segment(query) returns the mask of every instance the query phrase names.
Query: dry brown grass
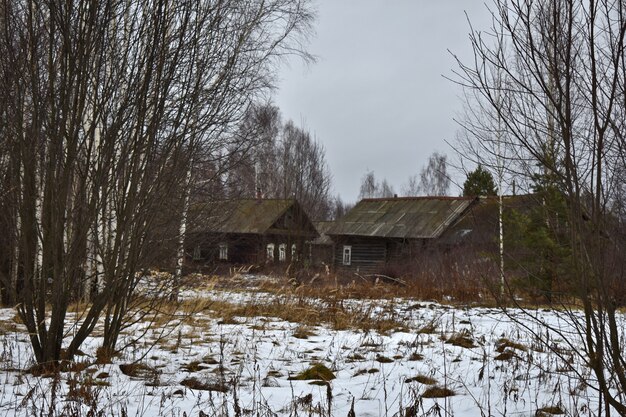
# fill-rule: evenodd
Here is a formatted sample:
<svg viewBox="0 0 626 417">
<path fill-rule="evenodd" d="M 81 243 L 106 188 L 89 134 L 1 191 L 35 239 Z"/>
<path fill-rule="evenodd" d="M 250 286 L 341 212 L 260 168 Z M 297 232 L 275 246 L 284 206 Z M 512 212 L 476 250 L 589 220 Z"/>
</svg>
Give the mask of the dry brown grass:
<svg viewBox="0 0 626 417">
<path fill-rule="evenodd" d="M 142 363 L 132 363 L 128 364 L 120 364 L 119 367 L 122 373 L 128 376 L 136 378 L 147 379 L 153 379 L 157 373 L 157 370 L 149 366 Z"/>
<path fill-rule="evenodd" d="M 418 328 L 418 333 L 425 334 L 432 334 L 437 333 L 438 329 L 438 325 L 437 324 L 434 320 L 426 324 L 419 329 Z"/>
<path fill-rule="evenodd" d="M 370 369 L 361 369 L 355 372 L 354 377 L 362 375 L 379 373 L 380 371 L 380 370 L 376 368 L 372 368 Z"/>
<path fill-rule="evenodd" d="M 187 372 L 192 373 L 200 371 L 204 369 L 207 369 L 209 366 L 199 361 L 193 361 L 181 366 L 183 367 L 181 368 Z"/>
<path fill-rule="evenodd" d="M 455 395 L 455 392 L 448 388 L 444 387 L 433 386 L 426 389 L 422 395 L 423 398 L 443 398 Z"/>
<path fill-rule="evenodd" d="M 20 325 L 14 321 L 13 320 L 9 321 L 3 320 L 1 321 L 0 322 L 0 335 L 5 335 L 10 333 L 14 333 L 20 331 Z"/>
<path fill-rule="evenodd" d="M 292 335 L 294 338 L 303 339 L 307 339 L 311 336 L 315 336 L 316 335 L 311 329 L 306 326 L 298 326 L 294 331 Z"/>
<path fill-rule="evenodd" d="M 69 361 L 65 360 L 61 362 L 60 369 L 65 372 L 71 372 L 78 373 L 82 372 L 88 368 L 92 364 L 88 361 Z"/>
<path fill-rule="evenodd" d="M 413 382 L 417 382 L 424 385 L 433 385 L 437 384 L 437 382 L 434 378 L 424 375 L 421 375 L 421 374 L 411 378 L 407 378 L 405 381 L 407 383 Z"/>
<path fill-rule="evenodd" d="M 180 384 L 194 390 L 213 391 L 218 392 L 225 393 L 229 391 L 229 387 L 224 383 L 217 381 L 202 381 L 194 377 L 190 377 L 192 378 L 187 378 L 180 382 Z"/>
<path fill-rule="evenodd" d="M 386 318 L 374 317 L 369 310 L 349 309 L 338 303 L 334 306 L 326 307 L 307 297 L 287 298 L 278 297 L 265 303 L 251 303 L 244 305 L 235 304 L 224 301 L 215 301 L 210 304 L 210 314 L 221 319 L 221 323 L 237 323 L 237 317 L 245 318 L 258 317 L 275 317 L 287 321 L 300 324 L 305 328 L 309 326 L 313 327 L 322 324 L 327 324 L 335 330 L 356 329 L 375 331 L 385 334 L 395 331 L 406 330 L 406 326 L 402 322 Z"/>
<path fill-rule="evenodd" d="M 496 343 L 496 351 L 502 354 L 505 350 L 509 349 L 513 349 L 520 350 L 525 352 L 529 349 L 527 347 L 520 343 L 514 342 L 509 339 L 505 338 L 500 338 Z"/>
<path fill-rule="evenodd" d="M 393 363 L 394 361 L 394 360 L 385 356 L 381 355 L 377 355 L 375 360 L 380 363 Z"/>
<path fill-rule="evenodd" d="M 477 347 L 477 346 L 474 340 L 471 336 L 468 331 L 464 330 L 451 336 L 446 340 L 446 343 L 456 346 L 467 348 L 473 348 Z"/>
<path fill-rule="evenodd" d="M 307 369 L 294 376 L 287 379 L 292 380 L 317 380 L 328 381 L 332 380 L 336 378 L 333 372 L 329 368 L 324 365 L 320 363 L 314 363 Z"/>
<path fill-rule="evenodd" d="M 500 353 L 494 357 L 494 360 L 501 361 L 508 361 L 518 356 L 514 352 L 510 350 L 503 351 L 505 352 Z"/>
</svg>

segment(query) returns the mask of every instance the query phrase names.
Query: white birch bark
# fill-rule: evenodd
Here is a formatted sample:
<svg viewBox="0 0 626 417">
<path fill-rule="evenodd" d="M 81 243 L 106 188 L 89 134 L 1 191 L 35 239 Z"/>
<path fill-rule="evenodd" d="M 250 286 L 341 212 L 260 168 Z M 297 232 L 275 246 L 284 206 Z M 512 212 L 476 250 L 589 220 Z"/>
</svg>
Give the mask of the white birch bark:
<svg viewBox="0 0 626 417">
<path fill-rule="evenodd" d="M 185 248 L 184 246 L 187 229 L 188 213 L 190 201 L 192 174 L 192 164 L 191 161 L 187 173 L 186 184 L 184 192 L 183 207 L 179 229 L 179 235 L 176 266 L 172 299 L 177 300 L 178 296 L 178 286 L 182 277 L 185 255 Z"/>
</svg>

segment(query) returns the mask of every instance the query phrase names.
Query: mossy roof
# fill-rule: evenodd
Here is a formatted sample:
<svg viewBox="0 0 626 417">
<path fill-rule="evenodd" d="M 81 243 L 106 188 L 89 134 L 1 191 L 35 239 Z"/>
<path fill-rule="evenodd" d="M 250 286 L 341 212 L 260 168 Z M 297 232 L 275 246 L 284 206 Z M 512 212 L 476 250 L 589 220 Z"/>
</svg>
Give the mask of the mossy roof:
<svg viewBox="0 0 626 417">
<path fill-rule="evenodd" d="M 231 234 L 255 234 L 278 233 L 280 228 L 293 230 L 299 228 L 303 235 L 317 236 L 314 227 L 304 211 L 295 199 L 238 199 L 195 204 L 192 209 L 192 228 L 194 232 L 205 232 Z M 277 225 L 278 220 L 288 215 L 294 219 L 291 225 Z"/>
<path fill-rule="evenodd" d="M 411 239 L 432 239 L 438 237 L 452 224 L 477 200 L 473 197 L 395 197 L 397 198 L 374 199 L 366 199 L 362 200 L 342 218 L 336 222 L 327 233 L 333 235 Z"/>
</svg>

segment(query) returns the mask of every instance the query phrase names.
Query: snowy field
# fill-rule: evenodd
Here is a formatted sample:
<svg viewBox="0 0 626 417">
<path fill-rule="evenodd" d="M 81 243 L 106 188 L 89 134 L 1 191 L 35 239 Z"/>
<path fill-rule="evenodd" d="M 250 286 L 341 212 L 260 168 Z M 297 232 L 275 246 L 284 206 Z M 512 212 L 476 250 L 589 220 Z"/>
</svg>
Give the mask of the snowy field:
<svg viewBox="0 0 626 417">
<path fill-rule="evenodd" d="M 128 346 L 108 364 L 96 364 L 95 353 L 101 341 L 101 328 L 88 340 L 71 371 L 56 376 L 35 376 L 25 371 L 34 364 L 24 327 L 16 323 L 14 310 L 0 309 L 2 383 L 0 387 L 0 415 L 205 416 L 458 416 L 598 415 L 597 394 L 585 384 L 593 385 L 593 378 L 578 356 L 577 335 L 569 337 L 571 317 L 553 310 L 528 311 L 510 310 L 506 314 L 495 308 L 457 307 L 406 299 L 329 301 L 258 292 L 190 289 L 183 292 L 187 306 L 196 305 L 199 311 L 187 316 L 183 311 L 164 321 L 137 323 L 123 333 L 120 344 Z M 261 313 L 264 305 L 282 306 L 288 315 L 293 311 L 294 319 L 278 318 L 275 314 L 226 317 L 220 310 L 227 306 L 253 306 Z M 314 315 L 320 312 L 358 317 L 347 326 L 330 323 L 311 325 L 296 319 L 304 311 Z M 559 331 L 548 331 L 535 320 L 543 320 Z"/>
</svg>

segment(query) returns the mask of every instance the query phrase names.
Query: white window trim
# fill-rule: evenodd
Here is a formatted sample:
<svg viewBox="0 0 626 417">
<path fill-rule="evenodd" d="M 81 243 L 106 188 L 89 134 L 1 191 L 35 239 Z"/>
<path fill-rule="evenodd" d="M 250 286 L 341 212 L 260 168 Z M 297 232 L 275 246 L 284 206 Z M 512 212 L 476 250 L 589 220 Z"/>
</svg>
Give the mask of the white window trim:
<svg viewBox="0 0 626 417">
<path fill-rule="evenodd" d="M 350 266 L 351 264 L 351 252 L 352 246 L 348 245 L 344 245 L 343 247 L 342 254 L 342 264 L 346 266 Z"/>
<path fill-rule="evenodd" d="M 275 245 L 272 243 L 271 243 L 266 246 L 266 256 L 267 260 L 274 261 L 274 251 Z"/>
<path fill-rule="evenodd" d="M 291 257 L 292 261 L 296 261 L 298 260 L 297 247 L 295 243 L 291 245 Z"/>
<path fill-rule="evenodd" d="M 287 244 L 283 243 L 279 245 L 279 261 L 282 262 L 286 261 L 286 245 Z"/>
<path fill-rule="evenodd" d="M 224 243 L 220 243 L 219 246 L 219 259 L 222 260 L 228 260 L 228 244 Z"/>
</svg>

